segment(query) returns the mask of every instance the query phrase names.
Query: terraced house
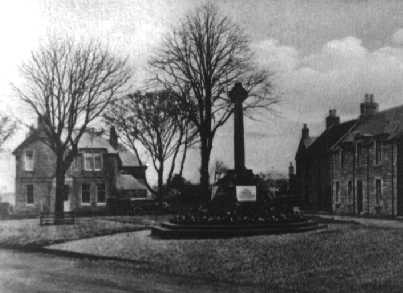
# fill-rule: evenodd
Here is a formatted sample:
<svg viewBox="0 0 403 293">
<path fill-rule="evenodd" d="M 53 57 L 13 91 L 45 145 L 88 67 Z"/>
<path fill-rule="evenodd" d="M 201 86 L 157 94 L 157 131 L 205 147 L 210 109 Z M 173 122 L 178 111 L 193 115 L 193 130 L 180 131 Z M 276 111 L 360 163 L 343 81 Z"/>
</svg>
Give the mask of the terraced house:
<svg viewBox="0 0 403 293">
<path fill-rule="evenodd" d="M 107 203 L 112 199 L 123 198 L 134 200 L 141 200 L 151 197 L 145 186 L 145 173 L 146 167 L 141 165 L 137 156 L 132 153 L 119 143 L 115 130 L 111 127 L 108 139 L 103 133 L 90 129 L 83 135 L 78 145 L 79 153 L 66 173 L 66 178 L 64 207 L 65 211 L 88 212 L 94 212 L 107 211 L 108 207 Z M 45 135 L 39 120 L 37 128 L 32 128 L 26 138 L 13 152 L 16 158 L 15 201 L 15 211 L 20 214 L 38 214 L 42 212 L 53 212 L 55 203 L 55 157 L 52 151 L 43 141 Z"/>
<path fill-rule="evenodd" d="M 308 146 L 297 154 L 297 179 L 300 183 L 298 191 L 301 196 L 312 200 L 311 208 L 321 209 L 320 202 L 330 202 L 328 209 L 337 213 L 356 214 L 385 215 L 392 216 L 403 215 L 403 106 L 396 107 L 382 111 L 378 110 L 378 105 L 371 94 L 366 94 L 365 99 L 360 105 L 360 114 L 358 118 L 350 121 L 333 125 L 334 132 L 339 126 L 338 134 L 323 147 L 320 152 L 314 148 L 315 143 L 327 137 L 331 128 L 326 130 Z M 317 168 L 311 166 L 316 166 L 321 157 L 324 163 Z M 329 186 L 329 191 L 321 189 L 323 185 Z M 344 123 L 345 127 L 340 128 Z"/>
</svg>

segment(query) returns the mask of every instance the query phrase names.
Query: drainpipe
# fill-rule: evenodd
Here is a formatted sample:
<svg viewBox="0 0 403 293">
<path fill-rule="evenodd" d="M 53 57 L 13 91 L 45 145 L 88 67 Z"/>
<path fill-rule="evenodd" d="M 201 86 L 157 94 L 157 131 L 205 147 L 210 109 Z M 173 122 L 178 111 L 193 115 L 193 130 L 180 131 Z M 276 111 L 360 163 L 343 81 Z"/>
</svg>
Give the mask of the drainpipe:
<svg viewBox="0 0 403 293">
<path fill-rule="evenodd" d="M 353 214 L 357 213 L 356 212 L 356 151 L 356 147 L 354 144 L 353 151 L 353 172 L 352 185 L 353 207 Z"/>
<path fill-rule="evenodd" d="M 395 194 L 394 185 L 395 176 L 394 167 L 394 143 L 392 143 L 391 146 L 391 159 L 392 179 L 392 216 L 394 216 L 394 198 Z"/>
<path fill-rule="evenodd" d="M 367 210 L 369 215 L 370 213 L 370 209 L 369 196 L 370 198 L 369 193 L 369 164 L 370 150 L 370 146 L 368 146 L 367 151 Z"/>
</svg>

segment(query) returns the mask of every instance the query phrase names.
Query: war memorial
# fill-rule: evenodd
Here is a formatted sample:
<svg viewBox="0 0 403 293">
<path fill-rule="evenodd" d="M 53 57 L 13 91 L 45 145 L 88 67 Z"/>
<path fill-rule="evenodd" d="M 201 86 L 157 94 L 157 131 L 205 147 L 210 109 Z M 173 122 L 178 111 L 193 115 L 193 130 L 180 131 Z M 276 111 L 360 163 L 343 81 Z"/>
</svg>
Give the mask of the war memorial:
<svg viewBox="0 0 403 293">
<path fill-rule="evenodd" d="M 195 210 L 182 214 L 176 215 L 168 221 L 160 223 L 151 229 L 151 236 L 161 238 L 208 238 L 227 237 L 299 232 L 313 230 L 321 227 L 321 225 L 297 212 L 292 204 L 274 202 L 263 187 L 260 178 L 254 174 L 252 170 L 245 167 L 244 133 L 243 116 L 243 101 L 247 98 L 248 94 L 241 83 L 236 83 L 229 93 L 229 97 L 234 105 L 234 169 L 228 170 L 224 177 L 218 180 L 213 197 L 207 204 Z"/>
</svg>

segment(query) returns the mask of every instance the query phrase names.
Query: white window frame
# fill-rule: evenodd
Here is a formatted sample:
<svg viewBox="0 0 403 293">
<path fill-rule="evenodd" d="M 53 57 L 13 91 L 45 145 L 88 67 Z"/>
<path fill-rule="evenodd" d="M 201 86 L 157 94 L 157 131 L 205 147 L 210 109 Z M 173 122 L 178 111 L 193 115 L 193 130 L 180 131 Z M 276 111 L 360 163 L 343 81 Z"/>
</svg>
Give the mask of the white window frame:
<svg viewBox="0 0 403 293">
<path fill-rule="evenodd" d="M 96 186 L 96 204 L 99 206 L 105 206 L 106 204 L 106 184 L 104 183 L 97 183 Z M 99 191 L 98 186 L 101 184 L 105 185 L 104 186 L 104 195 L 105 201 L 101 202 L 100 202 L 98 198 L 98 193 Z"/>
<path fill-rule="evenodd" d="M 87 162 L 87 158 L 88 159 L 92 160 L 92 163 L 94 163 L 93 160 L 92 153 L 84 153 L 83 158 L 83 166 L 85 171 L 92 171 L 93 169 L 88 166 Z"/>
<path fill-rule="evenodd" d="M 24 151 L 24 171 L 32 172 L 34 170 L 34 166 L 35 154 L 34 150 L 30 149 L 28 149 Z M 28 152 L 32 152 L 32 155 L 31 166 L 29 166 L 31 168 L 28 168 L 28 164 L 27 154 Z"/>
<path fill-rule="evenodd" d="M 91 184 L 87 183 L 81 183 L 81 187 L 80 190 L 81 188 L 80 201 L 82 206 L 90 206 L 91 204 Z M 89 189 L 88 188 L 89 194 L 89 202 L 84 202 L 83 199 L 83 186 L 84 184 L 88 185 Z"/>
<path fill-rule="evenodd" d="M 32 184 L 26 184 L 25 187 L 25 202 L 26 206 L 34 206 L 35 204 L 34 187 L 34 185 Z M 28 186 L 32 186 L 32 203 L 29 203 L 28 200 Z"/>
<path fill-rule="evenodd" d="M 103 160 L 102 156 L 103 157 L 101 153 L 93 153 L 93 163 L 94 169 L 92 170 L 97 171 L 101 171 L 103 166 Z M 99 157 L 100 161 L 100 168 L 96 168 L 95 159 L 97 157 Z"/>
<path fill-rule="evenodd" d="M 83 166 L 85 171 L 101 171 L 103 167 L 103 157 L 101 153 L 84 153 L 83 158 Z M 95 165 L 95 158 L 98 157 L 100 158 L 100 168 L 96 168 Z M 91 167 L 87 165 L 87 161 L 88 157 L 92 162 L 92 169 Z"/>
</svg>

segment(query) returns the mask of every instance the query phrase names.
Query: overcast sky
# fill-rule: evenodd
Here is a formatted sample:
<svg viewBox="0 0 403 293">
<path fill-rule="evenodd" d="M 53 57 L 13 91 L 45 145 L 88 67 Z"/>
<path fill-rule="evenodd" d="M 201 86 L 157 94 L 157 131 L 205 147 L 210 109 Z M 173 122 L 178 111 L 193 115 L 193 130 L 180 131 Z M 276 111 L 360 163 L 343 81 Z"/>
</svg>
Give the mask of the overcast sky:
<svg viewBox="0 0 403 293">
<path fill-rule="evenodd" d="M 335 0 L 229 1 L 215 1 L 223 14 L 227 15 L 244 28 L 250 39 L 252 48 L 260 65 L 268 68 L 276 73 L 274 83 L 282 97 L 279 116 L 266 115 L 258 121 L 246 121 L 245 129 L 246 143 L 246 165 L 257 172 L 275 170 L 286 172 L 289 162 L 293 160 L 299 139 L 302 123 L 307 123 L 313 135 L 319 134 L 323 129 L 325 116 L 330 108 L 335 108 L 343 121 L 357 116 L 360 102 L 366 92 L 373 93 L 382 110 L 403 103 L 403 1 Z M 19 1 L 12 0 L 0 2 L 0 92 L 1 110 L 12 114 L 29 124 L 34 118 L 26 107 L 20 104 L 10 88 L 10 82 L 19 83 L 18 67 L 49 34 L 59 36 L 72 35 L 78 39 L 98 39 L 118 54 L 129 55 L 136 73 L 136 85 L 140 88 L 148 56 L 158 45 L 162 36 L 176 24 L 181 16 L 205 1 L 167 1 L 150 0 L 136 1 L 123 0 L 43 1 L 36 0 Z M 232 134 L 231 120 L 217 135 L 211 160 L 221 159 L 232 168 L 233 163 Z M 13 189 L 14 170 L 13 159 L 8 151 L 1 155 L 2 161 L 0 168 L 0 188 Z M 195 151 L 188 162 L 185 176 L 197 180 L 199 153 Z M 12 149 L 23 139 L 26 130 L 22 128 L 6 147 Z"/>
</svg>

